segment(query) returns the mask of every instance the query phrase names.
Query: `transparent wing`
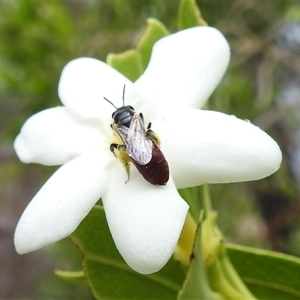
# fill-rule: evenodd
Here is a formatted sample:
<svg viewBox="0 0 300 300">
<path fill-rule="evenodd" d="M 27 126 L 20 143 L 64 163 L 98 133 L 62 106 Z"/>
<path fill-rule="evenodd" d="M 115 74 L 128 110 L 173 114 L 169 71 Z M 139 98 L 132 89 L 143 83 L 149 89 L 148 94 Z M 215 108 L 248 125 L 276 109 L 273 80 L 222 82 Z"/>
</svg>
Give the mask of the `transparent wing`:
<svg viewBox="0 0 300 300">
<path fill-rule="evenodd" d="M 138 115 L 134 115 L 132 119 L 131 124 L 126 137 L 124 141 L 126 147 L 126 151 L 129 156 L 139 164 L 144 165 L 150 162 L 152 155 L 152 140 L 147 136 L 144 128 L 142 119 Z"/>
<path fill-rule="evenodd" d="M 114 123 L 113 125 L 113 129 L 118 133 L 122 140 L 125 145 L 126 143 L 126 139 L 128 135 L 129 128 L 128 128 L 124 126 L 118 125 Z"/>
</svg>

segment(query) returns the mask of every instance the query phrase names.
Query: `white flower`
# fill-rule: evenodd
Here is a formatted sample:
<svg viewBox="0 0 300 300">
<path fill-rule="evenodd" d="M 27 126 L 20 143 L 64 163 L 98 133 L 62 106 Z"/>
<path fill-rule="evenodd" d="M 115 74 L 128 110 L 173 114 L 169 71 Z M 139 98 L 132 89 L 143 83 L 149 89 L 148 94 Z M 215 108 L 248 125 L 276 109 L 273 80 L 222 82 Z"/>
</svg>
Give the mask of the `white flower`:
<svg viewBox="0 0 300 300">
<path fill-rule="evenodd" d="M 19 253 L 29 252 L 59 240 L 71 234 L 97 201 L 102 198 L 109 227 L 118 250 L 131 267 L 141 273 L 151 273 L 157 271 L 168 261 L 174 250 L 189 207 L 178 194 L 176 189 L 208 183 L 225 183 L 259 179 L 267 176 L 278 170 L 281 160 L 281 153 L 277 144 L 265 133 L 248 122 L 219 112 L 199 110 L 219 83 L 228 65 L 230 54 L 228 43 L 218 30 L 208 27 L 195 27 L 158 40 L 153 49 L 151 60 L 145 73 L 133 84 L 122 75 L 103 62 L 90 58 L 81 58 L 71 61 L 63 70 L 59 85 L 59 96 L 64 106 L 47 109 L 31 117 L 24 125 L 15 142 L 15 149 L 20 159 L 26 163 L 32 162 L 47 165 L 62 165 L 45 184 L 29 204 L 20 219 L 15 234 L 15 246 Z M 125 105 L 133 105 L 136 111 L 144 114 L 146 126 L 151 120 L 153 130 L 161 139 L 161 148 L 170 166 L 171 177 L 166 186 L 154 186 L 145 181 L 132 165 L 130 181 L 125 185 L 127 177 L 124 167 L 109 150 L 110 143 L 115 142 L 110 125 L 113 108 L 103 97 L 107 98 L 118 107 L 122 106 L 122 91 L 126 83 Z"/>
</svg>

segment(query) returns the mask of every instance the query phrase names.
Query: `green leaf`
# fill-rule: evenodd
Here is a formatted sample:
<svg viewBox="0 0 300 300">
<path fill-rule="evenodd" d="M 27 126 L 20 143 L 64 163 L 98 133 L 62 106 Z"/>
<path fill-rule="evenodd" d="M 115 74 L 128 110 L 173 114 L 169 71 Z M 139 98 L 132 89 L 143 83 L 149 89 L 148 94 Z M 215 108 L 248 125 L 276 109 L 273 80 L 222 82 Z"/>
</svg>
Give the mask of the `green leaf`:
<svg viewBox="0 0 300 300">
<path fill-rule="evenodd" d="M 202 241 L 202 222 L 198 227 L 196 235 L 195 243 L 193 253 L 192 252 L 190 267 L 186 279 L 182 288 L 178 295 L 178 300 L 187 299 L 198 299 L 205 300 L 205 299 L 209 300 L 218 299 L 220 300 L 224 298 L 219 294 L 214 292 L 211 288 L 208 279 L 206 271 L 206 266 L 203 258 Z"/>
<path fill-rule="evenodd" d="M 288 20 L 288 22 L 299 22 L 300 20 L 300 10 L 299 3 L 297 3 L 289 5 L 284 14 L 285 20 Z"/>
<path fill-rule="evenodd" d="M 278 299 L 293 300 L 300 300 L 300 288 L 299 284 L 300 280 L 300 260 L 299 258 L 288 255 L 265 250 L 256 249 L 240 246 L 232 245 L 228 245 L 227 248 L 230 259 L 236 270 L 251 292 L 259 299 L 270 299 L 274 300 Z"/>
<path fill-rule="evenodd" d="M 132 270 L 125 262 L 117 250 L 111 236 L 106 220 L 104 211 L 101 206 L 95 206 L 88 216 L 84 219 L 75 232 L 71 235 L 71 239 L 78 245 L 83 254 L 83 262 L 85 274 L 94 295 L 96 299 L 175 299 L 177 294 L 184 279 L 184 275 L 181 268 L 177 262 L 170 260 L 166 266 L 160 271 L 154 274 L 148 275 L 142 275 Z"/>
<path fill-rule="evenodd" d="M 132 81 L 135 81 L 143 72 L 143 66 L 139 53 L 135 50 L 128 50 L 124 52 L 119 54 L 109 54 L 107 58 L 107 63 L 117 70 L 122 74 Z"/>
<path fill-rule="evenodd" d="M 139 52 L 141 61 L 143 65 L 144 69 L 146 68 L 150 59 L 151 54 L 153 46 L 155 42 L 164 37 L 168 35 L 169 33 L 168 29 L 159 21 L 153 18 L 149 18 L 147 21 L 147 25 L 146 29 L 144 33 L 141 37 L 137 46 L 137 51 Z"/>
<path fill-rule="evenodd" d="M 146 68 L 149 62 L 152 50 L 154 43 L 163 37 L 169 34 L 167 28 L 159 21 L 155 19 L 151 18 L 147 20 L 147 26 L 137 45 L 136 49 L 129 50 L 124 52 L 120 54 L 109 54 L 107 58 L 107 63 L 131 80 L 134 81 L 139 78 Z"/>
<path fill-rule="evenodd" d="M 207 24 L 203 18 L 202 18 L 200 10 L 198 6 L 197 5 L 195 0 L 187 1 L 189 0 L 181 0 L 180 2 L 178 20 L 178 29 L 181 30 L 201 25 L 203 26 L 207 25 Z"/>
<path fill-rule="evenodd" d="M 200 217 L 199 216 L 202 209 L 204 213 L 204 218 L 210 213 L 212 209 L 211 206 L 211 202 L 209 189 L 207 184 L 202 184 L 204 185 L 199 186 L 181 189 L 177 190 L 182 198 L 188 203 L 189 207 L 189 211 L 195 220 L 196 220 Z"/>
<path fill-rule="evenodd" d="M 189 188 L 179 189 L 178 191 L 181 197 L 188 203 L 189 207 L 189 211 L 195 220 L 197 220 L 199 216 L 200 212 L 202 208 L 201 205 L 201 201 L 198 200 L 201 198 L 201 191 L 202 187 L 191 187 Z"/>
<path fill-rule="evenodd" d="M 74 271 L 76 272 L 71 271 L 55 270 L 54 273 L 59 277 L 64 280 L 68 282 L 74 283 L 78 283 L 82 282 L 86 280 L 83 271 Z"/>
</svg>

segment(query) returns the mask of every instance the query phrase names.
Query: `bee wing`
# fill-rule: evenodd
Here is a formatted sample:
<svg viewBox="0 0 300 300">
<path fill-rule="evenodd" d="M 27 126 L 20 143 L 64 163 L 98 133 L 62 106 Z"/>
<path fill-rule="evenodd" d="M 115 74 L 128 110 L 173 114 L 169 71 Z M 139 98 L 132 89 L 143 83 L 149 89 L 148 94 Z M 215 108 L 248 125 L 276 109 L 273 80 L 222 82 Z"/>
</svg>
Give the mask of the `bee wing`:
<svg viewBox="0 0 300 300">
<path fill-rule="evenodd" d="M 127 128 L 127 127 L 114 124 L 113 129 L 118 133 L 122 140 L 124 144 L 126 144 L 126 140 L 128 135 L 129 128 Z"/>
<path fill-rule="evenodd" d="M 146 134 L 143 124 L 143 122 L 139 116 L 135 115 L 132 119 L 131 124 L 129 128 L 128 133 L 125 139 L 126 151 L 129 156 L 139 164 L 145 165 L 151 161 L 152 155 L 152 141 Z"/>
</svg>

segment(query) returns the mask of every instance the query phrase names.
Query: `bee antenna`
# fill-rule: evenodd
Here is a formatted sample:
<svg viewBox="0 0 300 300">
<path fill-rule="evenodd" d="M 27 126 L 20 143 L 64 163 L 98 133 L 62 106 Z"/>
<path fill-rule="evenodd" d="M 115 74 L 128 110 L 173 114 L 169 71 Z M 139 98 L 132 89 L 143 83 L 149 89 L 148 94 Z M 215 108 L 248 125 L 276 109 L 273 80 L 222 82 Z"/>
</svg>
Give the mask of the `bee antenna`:
<svg viewBox="0 0 300 300">
<path fill-rule="evenodd" d="M 123 106 L 125 106 L 125 102 L 124 104 L 125 99 L 124 101 L 125 96 L 125 92 L 126 84 L 124 84 L 123 91 L 122 100 L 123 98 Z"/>
<path fill-rule="evenodd" d="M 117 109 L 118 109 L 111 101 L 104 97 L 103 96 L 104 99 Z"/>
</svg>

